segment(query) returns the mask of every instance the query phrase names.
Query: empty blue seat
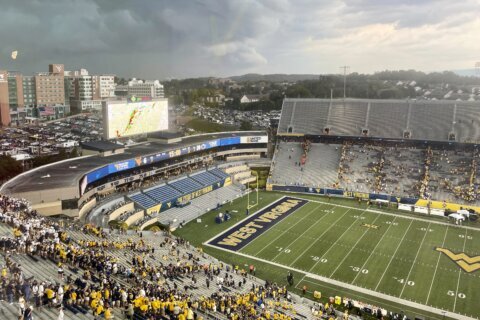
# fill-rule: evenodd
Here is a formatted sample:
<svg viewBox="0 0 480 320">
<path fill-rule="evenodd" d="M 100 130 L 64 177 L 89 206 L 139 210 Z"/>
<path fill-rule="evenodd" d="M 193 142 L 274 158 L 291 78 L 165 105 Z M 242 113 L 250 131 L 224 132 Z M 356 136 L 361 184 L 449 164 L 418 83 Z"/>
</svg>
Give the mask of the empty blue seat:
<svg viewBox="0 0 480 320">
<path fill-rule="evenodd" d="M 193 175 L 190 176 L 190 177 L 204 186 L 208 186 L 216 183 L 220 181 L 222 179 L 221 178 L 207 171 Z"/>
<path fill-rule="evenodd" d="M 182 193 L 168 185 L 165 184 L 149 190 L 148 191 L 144 191 L 145 194 L 154 199 L 160 203 L 166 202 L 181 196 L 183 194 Z"/>
<path fill-rule="evenodd" d="M 185 194 L 188 194 L 198 190 L 202 188 L 203 186 L 199 183 L 192 179 L 188 177 L 181 179 L 168 184 L 173 187 L 179 191 Z"/>
<path fill-rule="evenodd" d="M 146 195 L 142 193 L 136 193 L 138 194 L 130 195 L 129 198 L 131 199 L 136 203 L 144 208 L 149 208 L 158 204 L 157 201 L 154 200 Z"/>
</svg>

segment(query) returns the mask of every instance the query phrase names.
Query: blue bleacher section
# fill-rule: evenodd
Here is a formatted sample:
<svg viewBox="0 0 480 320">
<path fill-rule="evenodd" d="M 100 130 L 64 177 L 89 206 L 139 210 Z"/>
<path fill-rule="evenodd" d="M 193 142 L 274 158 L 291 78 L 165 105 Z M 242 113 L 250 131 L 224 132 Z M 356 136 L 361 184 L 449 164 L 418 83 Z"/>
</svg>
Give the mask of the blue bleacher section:
<svg viewBox="0 0 480 320">
<path fill-rule="evenodd" d="M 229 175 L 221 170 L 217 168 L 210 170 L 209 172 L 223 179 L 229 177 Z"/>
<path fill-rule="evenodd" d="M 207 171 L 192 175 L 190 177 L 204 186 L 208 186 L 216 183 L 222 180 L 223 179 Z"/>
<path fill-rule="evenodd" d="M 187 177 L 182 179 L 181 179 L 168 184 L 184 194 L 188 194 L 193 192 L 202 188 L 202 185 L 197 182 L 194 180 Z"/>
<path fill-rule="evenodd" d="M 138 204 L 144 208 L 149 208 L 156 205 L 158 202 L 154 200 L 146 195 L 142 193 L 136 193 L 138 194 L 130 195 L 129 194 L 129 198 L 133 200 L 134 202 Z"/>
<path fill-rule="evenodd" d="M 230 176 L 218 168 L 195 174 L 189 177 L 185 177 L 173 182 L 171 182 L 128 196 L 129 198 L 142 207 L 147 209 L 159 204 L 170 201 L 219 182 Z"/>
<path fill-rule="evenodd" d="M 182 193 L 168 185 L 161 185 L 161 186 L 151 189 L 147 191 L 144 191 L 144 193 L 155 200 L 159 203 L 172 200 L 173 199 L 182 196 Z"/>
</svg>

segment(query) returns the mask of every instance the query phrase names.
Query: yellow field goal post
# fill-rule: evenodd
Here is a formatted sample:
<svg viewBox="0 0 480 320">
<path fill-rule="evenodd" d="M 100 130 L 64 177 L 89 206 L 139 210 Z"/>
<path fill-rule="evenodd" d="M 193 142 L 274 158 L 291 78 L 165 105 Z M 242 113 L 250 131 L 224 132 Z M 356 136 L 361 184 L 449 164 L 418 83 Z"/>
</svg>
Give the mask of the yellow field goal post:
<svg viewBox="0 0 480 320">
<path fill-rule="evenodd" d="M 247 192 L 247 202 L 248 200 L 247 206 L 247 210 L 249 210 L 252 208 L 256 207 L 258 204 L 259 199 L 258 192 L 258 174 L 256 171 L 252 171 L 252 175 L 253 173 L 256 179 L 255 186 L 256 186 L 255 190 L 256 196 L 256 200 L 253 204 L 250 200 L 251 187 L 250 186 L 251 182 L 248 182 L 247 185 L 249 190 Z"/>
</svg>

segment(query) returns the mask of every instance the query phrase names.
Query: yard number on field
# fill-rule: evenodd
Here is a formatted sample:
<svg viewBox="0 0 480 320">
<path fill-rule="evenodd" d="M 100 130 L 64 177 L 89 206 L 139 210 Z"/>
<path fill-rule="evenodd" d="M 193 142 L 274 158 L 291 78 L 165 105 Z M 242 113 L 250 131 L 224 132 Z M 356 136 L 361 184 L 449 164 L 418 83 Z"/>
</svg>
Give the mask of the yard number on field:
<svg viewBox="0 0 480 320">
<path fill-rule="evenodd" d="M 403 278 L 399 279 L 396 277 L 392 277 L 396 280 L 401 284 L 405 284 L 405 283 L 409 286 L 414 286 L 415 284 L 415 282 L 413 281 L 407 281 L 404 279 Z"/>
<path fill-rule="evenodd" d="M 275 247 L 277 248 L 279 252 L 290 253 L 291 251 L 290 249 L 286 248 L 286 249 L 282 247 Z"/>
<path fill-rule="evenodd" d="M 463 238 L 461 239 L 465 238 L 465 235 L 464 234 L 459 234 L 459 238 Z M 471 240 L 473 239 L 472 236 L 468 236 L 467 234 L 466 239 Z"/>
<path fill-rule="evenodd" d="M 326 263 L 329 261 L 325 258 L 320 259 L 320 257 L 316 256 L 311 256 L 312 260 L 316 262 L 320 261 L 322 263 Z"/>
<path fill-rule="evenodd" d="M 368 272 L 368 269 L 362 269 L 358 267 L 352 266 L 349 267 L 355 272 L 360 272 L 364 274 L 368 274 L 369 270 Z"/>
</svg>

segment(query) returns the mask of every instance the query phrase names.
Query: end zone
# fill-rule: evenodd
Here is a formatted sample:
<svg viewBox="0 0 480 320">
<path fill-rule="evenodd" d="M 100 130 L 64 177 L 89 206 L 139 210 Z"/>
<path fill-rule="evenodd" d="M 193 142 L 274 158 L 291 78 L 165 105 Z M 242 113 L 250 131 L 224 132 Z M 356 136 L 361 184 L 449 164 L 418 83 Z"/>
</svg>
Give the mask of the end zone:
<svg viewBox="0 0 480 320">
<path fill-rule="evenodd" d="M 279 199 L 244 219 L 230 228 L 206 242 L 207 245 L 233 251 L 238 251 L 279 222 L 310 201 L 304 199 L 286 196 Z"/>
</svg>

